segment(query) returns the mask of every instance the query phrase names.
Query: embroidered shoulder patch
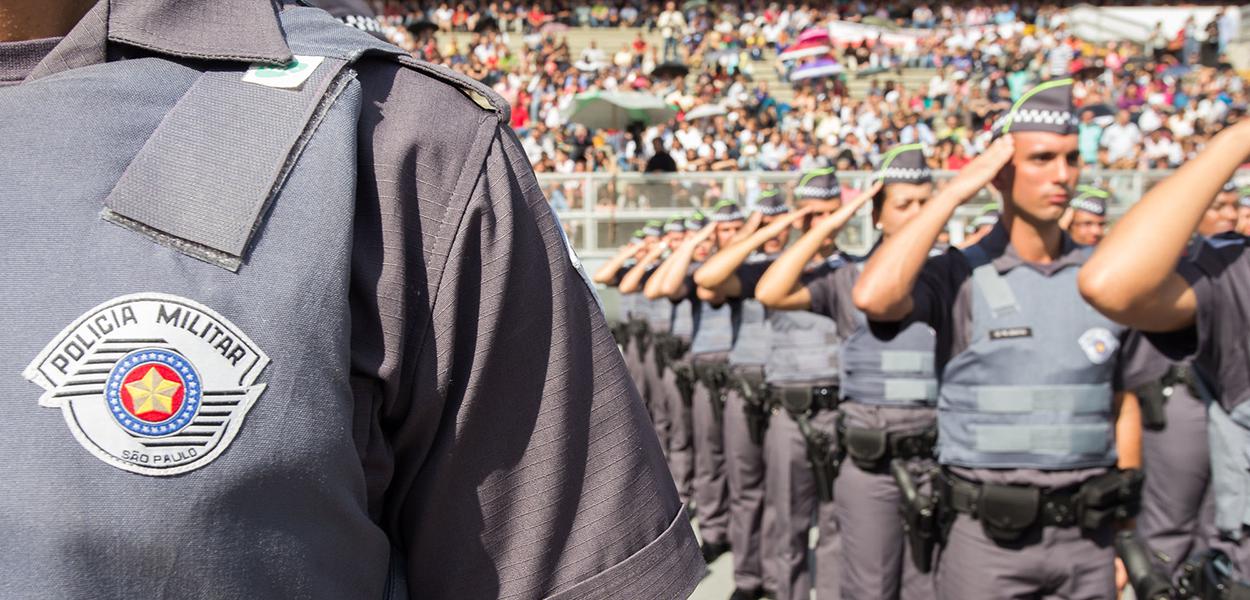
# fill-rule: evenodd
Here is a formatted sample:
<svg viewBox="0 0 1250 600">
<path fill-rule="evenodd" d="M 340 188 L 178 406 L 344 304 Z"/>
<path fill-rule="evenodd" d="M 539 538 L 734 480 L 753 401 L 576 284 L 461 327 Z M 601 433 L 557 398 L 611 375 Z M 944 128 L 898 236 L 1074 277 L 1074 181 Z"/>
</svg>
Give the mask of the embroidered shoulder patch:
<svg viewBox="0 0 1250 600">
<path fill-rule="evenodd" d="M 60 409 L 74 436 L 85 449 L 108 464 L 133 473 L 155 476 L 175 475 L 201 468 L 218 457 L 228 446 L 266 385 L 254 383 L 270 360 L 265 353 L 223 316 L 194 301 L 171 295 L 148 293 L 120 297 L 95 307 L 67 327 L 25 368 L 24 377 L 45 390 L 38 400 L 41 406 Z"/>
<path fill-rule="evenodd" d="M 1114 354 L 1119 347 L 1119 341 L 1110 330 L 1100 327 L 1096 327 L 1088 330 L 1081 335 L 1078 342 L 1087 357 L 1092 363 L 1101 365 L 1107 362 Z"/>
</svg>

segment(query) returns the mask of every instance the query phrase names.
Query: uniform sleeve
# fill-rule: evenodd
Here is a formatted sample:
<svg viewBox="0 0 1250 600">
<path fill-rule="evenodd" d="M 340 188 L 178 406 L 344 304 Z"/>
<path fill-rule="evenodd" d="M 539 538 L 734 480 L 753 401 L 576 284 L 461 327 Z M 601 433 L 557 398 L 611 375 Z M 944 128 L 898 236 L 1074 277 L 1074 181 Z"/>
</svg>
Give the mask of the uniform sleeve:
<svg viewBox="0 0 1250 600">
<path fill-rule="evenodd" d="M 891 339 L 910 324 L 920 322 L 928 324 L 937 332 L 939 355 L 952 356 L 958 352 L 953 348 L 960 344 L 954 323 L 961 315 L 955 315 L 959 290 L 971 275 L 971 269 L 966 259 L 959 250 L 953 248 L 944 253 L 927 259 L 912 290 L 913 309 L 910 315 L 897 322 L 870 321 L 869 325 L 874 335 L 884 339 Z"/>
<path fill-rule="evenodd" d="M 734 272 L 738 276 L 741 286 L 741 298 L 754 298 L 757 285 L 763 274 L 771 264 L 771 262 L 765 261 L 743 263 Z"/>
<path fill-rule="evenodd" d="M 364 456 L 370 489 L 384 487 L 379 518 L 405 569 L 413 598 L 678 598 L 690 594 L 705 568 L 646 413 L 596 301 L 578 268 L 515 136 L 496 116 L 454 99 L 429 99 L 431 89 L 400 74 L 373 99 L 379 109 L 362 116 L 362 124 L 376 128 L 362 151 L 362 167 L 376 170 L 376 191 L 363 189 L 360 213 L 357 236 L 362 238 L 353 290 L 379 319 L 354 321 L 354 342 L 366 348 L 375 337 L 383 348 L 354 359 L 354 372 L 377 374 L 381 382 L 357 391 L 382 397 L 361 419 L 374 424 Z M 459 109 L 481 117 L 453 129 Z"/>
<path fill-rule="evenodd" d="M 837 319 L 838 301 L 838 296 L 835 289 L 835 271 L 830 271 L 817 278 L 807 281 L 803 286 L 808 290 L 810 297 L 810 312 L 823 315 L 833 319 Z"/>
</svg>

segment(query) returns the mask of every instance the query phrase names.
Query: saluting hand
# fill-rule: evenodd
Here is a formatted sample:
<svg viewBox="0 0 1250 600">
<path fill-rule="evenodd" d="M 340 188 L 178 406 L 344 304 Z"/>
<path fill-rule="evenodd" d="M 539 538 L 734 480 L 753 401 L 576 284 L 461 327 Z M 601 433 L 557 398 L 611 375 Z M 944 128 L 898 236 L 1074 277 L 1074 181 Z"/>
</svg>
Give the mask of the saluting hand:
<svg viewBox="0 0 1250 600">
<path fill-rule="evenodd" d="M 941 193 L 952 197 L 959 198 L 960 203 L 965 202 L 973 197 L 991 182 L 994 178 L 1011 159 L 1014 154 L 1014 142 L 1011 135 L 1004 135 L 994 142 L 990 146 L 985 152 L 969 163 L 947 185 Z"/>
</svg>

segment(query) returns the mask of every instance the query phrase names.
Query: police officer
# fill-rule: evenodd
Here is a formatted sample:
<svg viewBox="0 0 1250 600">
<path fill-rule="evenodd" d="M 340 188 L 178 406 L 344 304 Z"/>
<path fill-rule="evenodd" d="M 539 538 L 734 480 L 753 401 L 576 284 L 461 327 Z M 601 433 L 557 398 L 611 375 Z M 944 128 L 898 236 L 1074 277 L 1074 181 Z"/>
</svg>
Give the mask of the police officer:
<svg viewBox="0 0 1250 600">
<path fill-rule="evenodd" d="M 0 437 L 3 454 L 0 533 L 11 550 L 0 565 L 0 589 L 13 598 L 112 596 L 332 598 L 685 597 L 704 569 L 647 420 L 600 310 L 508 124 L 508 105 L 485 86 L 412 58 L 314 8 L 237 0 L 46 2 L 18 0 L 0 10 L 0 201 L 6 209 L 1 228 L 0 395 L 6 402 Z"/>
<path fill-rule="evenodd" d="M 1214 401 L 1212 379 L 1189 360 L 1172 360 L 1150 343 L 1145 341 L 1133 359 L 1125 384 L 1137 394 L 1143 417 L 1142 448 L 1144 481 L 1141 512 L 1136 520 L 1137 533 L 1167 574 L 1179 574 L 1186 559 L 1207 549 L 1216 536 L 1207 429 L 1207 405 Z M 1186 258 L 1191 259 L 1202 249 L 1204 240 L 1231 232 L 1235 222 L 1231 199 L 1218 193 L 1200 221 Z"/>
<path fill-rule="evenodd" d="M 774 596 L 777 578 L 771 569 L 776 561 L 762 559 L 773 555 L 773 540 L 761 534 L 772 527 L 773 514 L 766 514 L 764 503 L 765 468 L 763 442 L 769 416 L 764 381 L 764 368 L 771 350 L 765 309 L 754 297 L 754 288 L 742 285 L 744 281 L 754 282 L 779 254 L 788 240 L 790 230 L 803 213 L 791 212 L 783 196 L 772 188 L 763 191 L 739 239 L 723 247 L 695 272 L 694 280 L 701 288 L 713 291 L 716 296 L 740 303 L 740 315 L 737 321 L 732 348 L 727 358 L 731 383 L 724 402 L 723 435 L 726 475 L 729 491 L 728 537 L 733 551 L 734 592 L 730 600 L 751 600 L 765 595 Z"/>
<path fill-rule="evenodd" d="M 822 595 L 840 597 L 838 571 L 841 542 L 831 513 L 833 438 L 836 410 L 838 377 L 837 345 L 842 340 L 832 319 L 806 311 L 768 311 L 771 349 L 764 370 L 772 408 L 764 443 L 766 464 L 765 502 L 771 506 L 773 530 L 763 533 L 773 539 L 777 599 L 807 598 L 814 584 Z M 841 187 L 833 168 L 823 168 L 804 174 L 794 191 L 804 232 L 841 207 Z M 805 271 L 804 278 L 817 278 L 841 265 L 844 258 L 830 239 Z M 808 548 L 809 530 L 818 523 L 821 527 L 814 565 Z M 756 288 L 757 280 L 742 280 L 742 288 Z"/>
<path fill-rule="evenodd" d="M 943 468 L 936 484 L 943 505 L 945 532 L 935 579 L 939 599 L 1060 596 L 1067 598 L 1110 598 L 1117 592 L 1112 535 L 1134 511 L 1141 475 L 1115 468 L 1138 466 L 1140 420 L 1132 398 L 1119 392 L 1122 348 L 1128 331 L 1090 309 L 1076 292 L 1076 275 L 1089 250 L 1074 243 L 1058 225 L 1080 174 L 1069 78 L 1043 83 L 1025 93 L 994 127 L 997 140 L 932 199 L 906 228 L 880 245 L 854 288 L 853 299 L 886 338 L 917 320 L 935 327 L 941 372 L 938 405 L 938 459 Z M 1003 215 L 993 230 L 973 246 L 926 260 L 931 244 L 956 208 L 992 181 L 1003 196 Z"/>
<path fill-rule="evenodd" d="M 1078 185 L 1076 189 L 1076 195 L 1069 204 L 1070 209 L 1065 216 L 1064 228 L 1075 243 L 1090 246 L 1096 245 L 1103 238 L 1106 228 L 1106 222 L 1107 202 L 1110 196 L 1108 192 L 1097 187 L 1088 185 Z"/>
<path fill-rule="evenodd" d="M 1247 415 L 1250 390 L 1246 329 L 1250 319 L 1245 294 L 1250 281 L 1250 254 L 1245 251 L 1246 238 L 1237 234 L 1220 234 L 1202 242 L 1189 260 L 1180 260 L 1196 227 L 1210 216 L 1212 198 L 1226 195 L 1227 183 L 1239 165 L 1250 159 L 1250 121 L 1243 119 L 1214 136 L 1199 156 L 1185 164 L 1172 176 L 1156 185 L 1125 215 L 1081 272 L 1080 290 L 1101 312 L 1123 323 L 1152 333 L 1152 340 L 1173 359 L 1191 358 L 1197 367 L 1211 376 L 1216 400 L 1208 405 L 1208 428 L 1216 529 L 1220 537 L 1212 545 L 1230 555 L 1239 578 L 1250 579 L 1250 544 L 1246 543 L 1250 522 L 1250 467 L 1247 463 L 1247 450 L 1250 446 L 1250 420 Z"/>
<path fill-rule="evenodd" d="M 629 373 L 644 400 L 647 401 L 643 364 L 641 341 L 645 334 L 645 315 L 638 304 L 639 294 L 621 294 L 619 302 L 619 315 L 614 331 Z M 623 245 L 613 257 L 597 270 L 591 279 L 595 283 L 614 287 L 618 286 L 625 275 L 646 255 L 648 243 L 653 243 L 655 238 L 648 240 L 641 229 L 635 231 L 627 244 Z"/>
<path fill-rule="evenodd" d="M 745 221 L 737 202 L 722 200 L 711 209 L 709 224 L 685 240 L 666 263 L 663 279 L 657 284 L 659 294 L 673 301 L 689 303 L 693 324 L 688 353 L 679 368 L 688 369 L 692 377 L 689 404 L 694 457 L 692 491 L 703 547 L 704 559 L 710 562 L 729 549 L 728 534 L 728 489 L 725 477 L 722 420 L 725 393 L 728 386 L 726 359 L 733 344 L 734 323 L 739 317 L 739 305 L 698 286 L 693 282 L 693 273 L 721 244 L 728 245 Z"/>
<path fill-rule="evenodd" d="M 1250 235 L 1250 185 L 1243 186 L 1239 189 L 1238 208 L 1238 220 L 1236 230 L 1240 235 Z"/>
<path fill-rule="evenodd" d="M 758 284 L 757 295 L 770 309 L 807 310 L 832 318 L 846 335 L 840 354 L 841 383 L 837 440 L 841 462 L 834 486 L 834 512 L 846 551 L 842 553 L 841 588 L 845 598 L 933 598 L 932 580 L 904 556 L 907 545 L 898 510 L 903 501 L 890 469 L 891 460 L 902 460 L 917 475 L 931 468 L 936 429 L 937 380 L 934 371 L 934 331 L 925 323 L 913 323 L 892 340 L 873 336 L 862 313 L 853 306 L 851 292 L 866 258 L 855 257 L 820 278 L 800 283 L 801 273 L 826 239 L 834 238 L 854 213 L 871 199 L 873 217 L 884 241 L 896 234 L 916 215 L 932 194 L 931 176 L 921 144 L 895 147 L 884 156 L 873 188 L 812 228 L 774 263 Z"/>
</svg>

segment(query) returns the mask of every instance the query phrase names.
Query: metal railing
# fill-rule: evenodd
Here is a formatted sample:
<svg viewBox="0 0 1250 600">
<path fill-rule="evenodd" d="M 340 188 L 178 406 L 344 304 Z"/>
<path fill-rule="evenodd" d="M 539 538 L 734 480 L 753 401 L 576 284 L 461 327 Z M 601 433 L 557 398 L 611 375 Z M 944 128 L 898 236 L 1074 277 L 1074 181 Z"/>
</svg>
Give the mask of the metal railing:
<svg viewBox="0 0 1250 600">
<path fill-rule="evenodd" d="M 752 207 L 763 189 L 777 189 L 793 204 L 793 190 L 800 176 L 791 172 L 759 172 L 728 171 L 722 172 L 656 175 L 636 173 L 539 174 L 539 185 L 555 209 L 574 247 L 588 267 L 607 258 L 648 220 L 689 214 L 695 208 L 707 209 L 723 198 L 736 200 L 746 208 Z M 1114 195 L 1109 207 L 1109 217 L 1113 221 L 1121 215 L 1154 184 L 1171 174 L 1170 170 L 1138 171 L 1085 169 L 1081 182 L 1104 186 Z M 867 209 L 861 211 L 839 237 L 839 246 L 850 252 L 864 252 L 875 238 Z M 987 190 L 957 210 L 949 227 L 953 241 L 960 242 L 966 226 L 994 199 Z M 838 176 L 844 186 L 859 189 L 866 187 L 871 172 L 841 172 Z M 935 182 L 939 187 L 956 174 L 953 170 L 934 173 Z"/>
</svg>

